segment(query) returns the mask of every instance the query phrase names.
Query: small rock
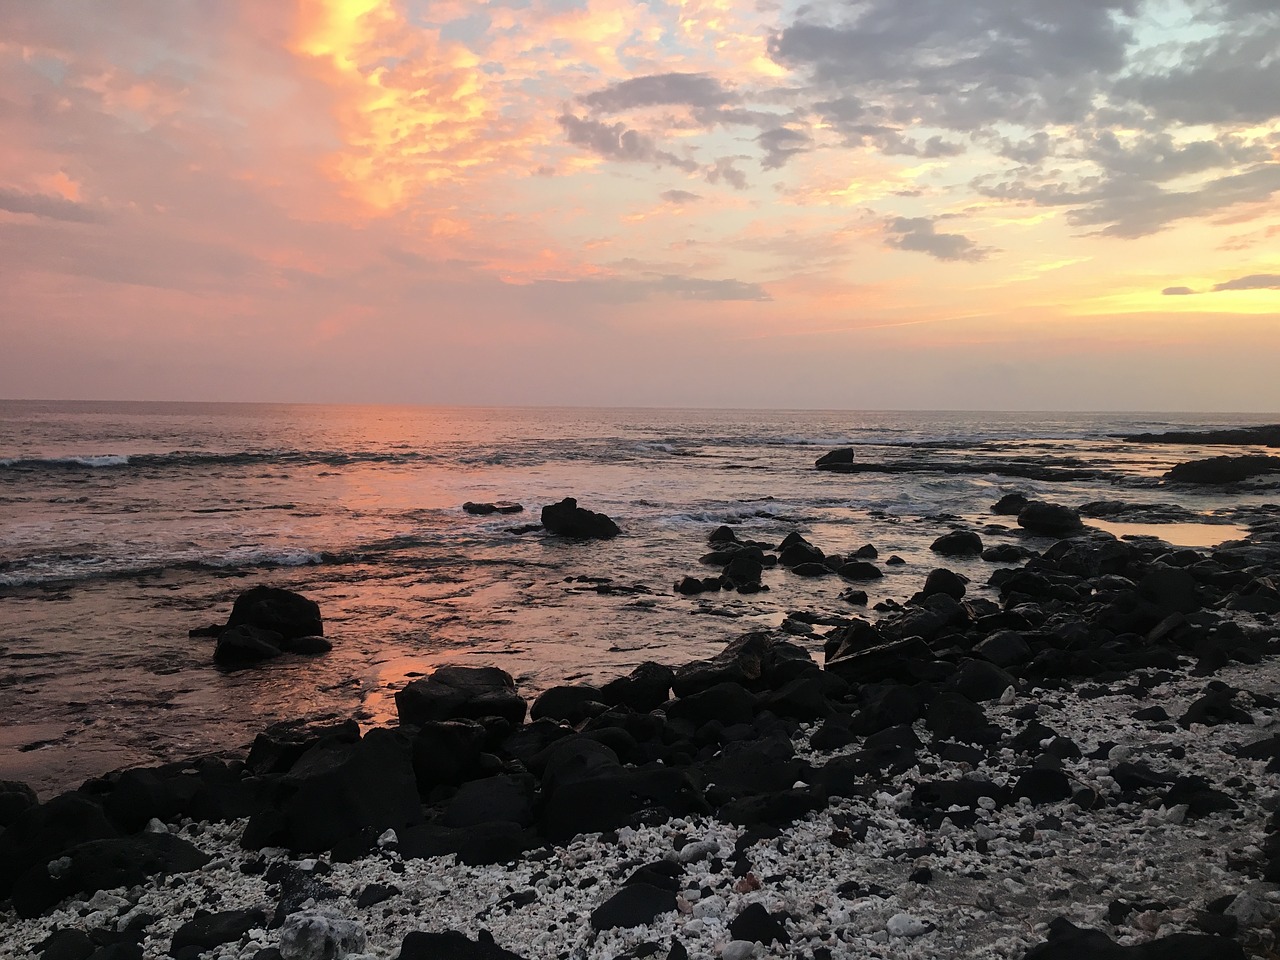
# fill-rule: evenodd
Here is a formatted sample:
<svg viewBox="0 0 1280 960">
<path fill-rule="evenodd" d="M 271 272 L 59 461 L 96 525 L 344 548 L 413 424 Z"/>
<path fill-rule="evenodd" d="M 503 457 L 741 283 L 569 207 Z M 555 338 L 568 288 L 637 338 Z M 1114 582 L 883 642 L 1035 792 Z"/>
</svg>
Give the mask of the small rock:
<svg viewBox="0 0 1280 960">
<path fill-rule="evenodd" d="M 899 913 L 891 917 L 886 924 L 886 930 L 891 937 L 915 938 L 929 932 L 933 929 L 932 924 L 905 913 Z"/>
<path fill-rule="evenodd" d="M 328 912 L 310 910 L 292 914 L 286 918 L 281 929 L 279 949 L 284 960 L 340 960 L 350 954 L 363 952 L 367 938 L 363 926 L 359 923 Z"/>
</svg>

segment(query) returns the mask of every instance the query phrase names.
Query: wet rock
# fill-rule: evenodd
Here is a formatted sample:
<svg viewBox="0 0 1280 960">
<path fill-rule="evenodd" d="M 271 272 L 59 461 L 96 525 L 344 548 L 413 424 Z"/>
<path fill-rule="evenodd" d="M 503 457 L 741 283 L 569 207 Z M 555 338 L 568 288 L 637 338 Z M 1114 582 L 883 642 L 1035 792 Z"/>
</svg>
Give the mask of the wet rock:
<svg viewBox="0 0 1280 960">
<path fill-rule="evenodd" d="M 463 504 L 463 510 L 469 514 L 475 515 L 512 514 L 523 512 L 523 506 L 518 503 L 504 501 L 479 503 L 468 501 Z"/>
<path fill-rule="evenodd" d="M 983 549 L 981 538 L 977 534 L 970 531 L 953 531 L 938 538 L 931 544 L 930 549 L 934 552 L 944 556 L 964 557 L 969 556 L 979 556 Z"/>
<path fill-rule="evenodd" d="M 225 629 L 219 634 L 214 653 L 214 661 L 221 666 L 232 668 L 245 666 L 280 656 L 283 651 L 284 637 L 281 633 L 245 624 Z"/>
<path fill-rule="evenodd" d="M 524 722 L 527 702 L 517 694 L 514 681 L 507 672 L 495 667 L 466 667 L 447 665 L 439 668 L 429 677 L 414 680 L 394 695 L 401 724 L 421 724 L 426 722 L 456 719 L 479 719 L 489 716 L 500 716 L 515 726 Z"/>
<path fill-rule="evenodd" d="M 966 577 L 944 568 L 939 568 L 929 572 L 921 592 L 922 596 L 926 597 L 936 594 L 943 594 L 959 601 L 964 597 L 968 581 Z"/>
<path fill-rule="evenodd" d="M 1232 484 L 1256 477 L 1280 472 L 1280 457 L 1261 455 L 1222 456 L 1186 462 L 1176 465 L 1165 474 L 1165 480 L 1177 483 L 1200 484 Z"/>
<path fill-rule="evenodd" d="M 748 687 L 763 686 L 767 675 L 777 661 L 774 639 L 766 633 L 756 632 L 743 635 L 731 642 L 712 659 L 696 661 L 676 667 L 671 684 L 676 696 L 683 698 L 720 683 L 731 682 Z"/>
<path fill-rule="evenodd" d="M 628 676 L 609 681 L 601 690 L 602 701 L 611 706 L 623 705 L 640 712 L 647 712 L 656 708 L 667 700 L 674 678 L 674 671 L 669 667 L 646 660 L 638 665 Z"/>
<path fill-rule="evenodd" d="M 565 685 L 553 687 L 544 692 L 534 701 L 529 715 L 532 720 L 547 718 L 564 721 L 574 725 L 605 710 L 602 691 L 595 687 L 584 685 Z"/>
<path fill-rule="evenodd" d="M 854 461 L 854 450 L 850 448 L 841 448 L 827 453 L 815 461 L 815 467 L 819 470 L 838 470 L 842 467 L 852 465 Z"/>
<path fill-rule="evenodd" d="M 861 560 L 854 560 L 841 565 L 837 571 L 842 578 L 852 581 L 866 581 L 879 579 L 884 576 L 883 571 L 872 562 Z"/>
<path fill-rule="evenodd" d="M 1016 563 L 1029 558 L 1037 556 L 1036 552 L 1027 548 L 1013 544 L 998 544 L 983 550 L 980 556 L 985 561 L 997 563 Z"/>
<path fill-rule="evenodd" d="M 1028 497 L 1021 493 L 1015 492 L 1002 496 L 991 508 L 992 513 L 999 515 L 1008 515 L 1017 516 L 1026 505 L 1030 502 Z"/>
<path fill-rule="evenodd" d="M 347 720 L 340 723 L 316 724 L 303 721 L 283 721 L 272 724 L 256 736 L 246 762 L 247 767 L 254 775 L 263 776 L 285 772 L 308 750 L 324 739 L 334 739 L 351 744 L 360 738 L 359 724 L 354 720 Z"/>
<path fill-rule="evenodd" d="M 839 599 L 852 605 L 859 606 L 866 606 L 869 600 L 867 592 L 864 590 L 850 588 L 843 591 L 839 594 Z"/>
<path fill-rule="evenodd" d="M 755 714 L 755 697 L 739 683 L 724 682 L 681 698 L 671 703 L 667 710 L 668 717 L 673 720 L 689 720 L 695 728 L 712 721 L 717 721 L 727 726 L 738 723 L 749 723 Z"/>
<path fill-rule="evenodd" d="M 308 910 L 289 915 L 281 926 L 279 947 L 283 960 L 340 960 L 348 955 L 364 952 L 366 936 L 363 926 L 358 922 L 327 911 Z"/>
<path fill-rule="evenodd" d="M 541 520 L 544 527 L 551 533 L 575 539 L 609 539 L 618 535 L 621 531 L 615 522 L 608 516 L 579 507 L 575 498 L 566 498 L 558 503 L 542 507 Z"/>
<path fill-rule="evenodd" d="M 1083 530 L 1083 524 L 1077 511 L 1067 506 L 1036 500 L 1028 502 L 1017 515 L 1018 524 L 1029 532 L 1038 535 L 1063 537 Z"/>
<path fill-rule="evenodd" d="M 726 525 L 722 525 L 713 530 L 708 537 L 709 543 L 714 545 L 739 543 L 739 541 L 735 531 L 730 527 Z"/>
<path fill-rule="evenodd" d="M 241 594 L 236 600 L 226 625 L 226 629 L 247 626 L 273 632 L 290 639 L 314 635 L 324 636 L 323 624 L 318 603 L 287 589 L 265 586 L 256 586 Z"/>
<path fill-rule="evenodd" d="M 191 950 L 195 953 L 201 953 L 223 944 L 238 943 L 252 928 L 265 928 L 267 921 L 265 913 L 259 909 L 249 909 L 218 912 L 196 918 L 184 924 L 174 933 L 169 951 L 171 956 L 179 956 L 181 950 Z"/>
</svg>

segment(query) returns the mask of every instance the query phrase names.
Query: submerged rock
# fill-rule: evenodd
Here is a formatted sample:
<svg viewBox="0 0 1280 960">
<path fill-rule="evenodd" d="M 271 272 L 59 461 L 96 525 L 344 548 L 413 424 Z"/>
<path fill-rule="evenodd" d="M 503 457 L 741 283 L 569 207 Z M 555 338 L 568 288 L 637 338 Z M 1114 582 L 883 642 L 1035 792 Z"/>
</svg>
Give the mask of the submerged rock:
<svg viewBox="0 0 1280 960">
<path fill-rule="evenodd" d="M 478 503 L 469 501 L 463 504 L 463 510 L 469 514 L 481 516 L 495 514 L 513 514 L 522 512 L 524 508 L 521 504 L 507 501 Z"/>
</svg>

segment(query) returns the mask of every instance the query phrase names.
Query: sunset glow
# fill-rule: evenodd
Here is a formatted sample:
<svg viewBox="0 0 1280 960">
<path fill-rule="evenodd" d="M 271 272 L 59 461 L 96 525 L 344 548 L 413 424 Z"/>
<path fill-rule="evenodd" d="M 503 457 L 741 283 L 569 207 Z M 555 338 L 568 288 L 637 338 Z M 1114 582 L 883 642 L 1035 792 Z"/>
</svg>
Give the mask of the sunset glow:
<svg viewBox="0 0 1280 960">
<path fill-rule="evenodd" d="M 1106 0 L 1096 3 L 922 0 L 759 4 L 732 0 L 494 0 L 306 0 L 285 4 L 148 0 L 121 6 L 36 0 L 0 6 L 0 396 L 880 408 L 1180 408 L 1180 388 L 1193 377 L 1200 402 L 1221 410 L 1280 410 L 1280 306 L 1280 10 L 1253 0 Z"/>
</svg>

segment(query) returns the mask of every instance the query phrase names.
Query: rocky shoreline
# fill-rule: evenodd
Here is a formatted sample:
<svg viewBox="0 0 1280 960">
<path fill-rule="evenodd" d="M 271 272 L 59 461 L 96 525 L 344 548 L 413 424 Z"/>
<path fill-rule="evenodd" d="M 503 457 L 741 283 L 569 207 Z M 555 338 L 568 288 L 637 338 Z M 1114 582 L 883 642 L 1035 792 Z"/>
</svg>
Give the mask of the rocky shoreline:
<svg viewBox="0 0 1280 960">
<path fill-rule="evenodd" d="M 795 614 L 777 631 L 746 633 L 712 658 L 673 667 L 650 662 L 603 686 L 562 685 L 528 703 L 501 669 L 443 667 L 398 694 L 399 725 L 362 732 L 354 720 L 324 728 L 278 725 L 263 732 L 248 751 L 111 774 L 42 804 L 18 783 L 0 787 L 0 940 L 16 955 L 58 960 L 203 956 L 265 960 L 334 956 L 519 958 L 850 957 L 1170 958 L 1272 956 L 1280 923 L 1280 844 L 1274 812 L 1280 797 L 1280 521 L 1257 520 L 1246 538 L 1205 552 L 1101 535 L 1055 504 L 1001 502 L 1046 548 L 996 556 L 991 580 L 1000 600 L 970 597 L 966 579 L 940 565 L 906 604 L 882 604 L 880 620 Z M 835 557 L 796 533 L 778 545 L 743 542 L 723 527 L 708 538 L 720 576 L 698 579 L 699 589 L 759 590 L 764 569 L 867 581 L 875 549 Z M 320 617 L 304 600 L 257 588 L 217 633 L 229 657 L 262 642 L 283 651 L 322 654 Z M 987 555 L 977 532 L 960 529 L 933 544 L 937 557 Z M 822 641 L 821 666 L 795 636 Z"/>
</svg>

